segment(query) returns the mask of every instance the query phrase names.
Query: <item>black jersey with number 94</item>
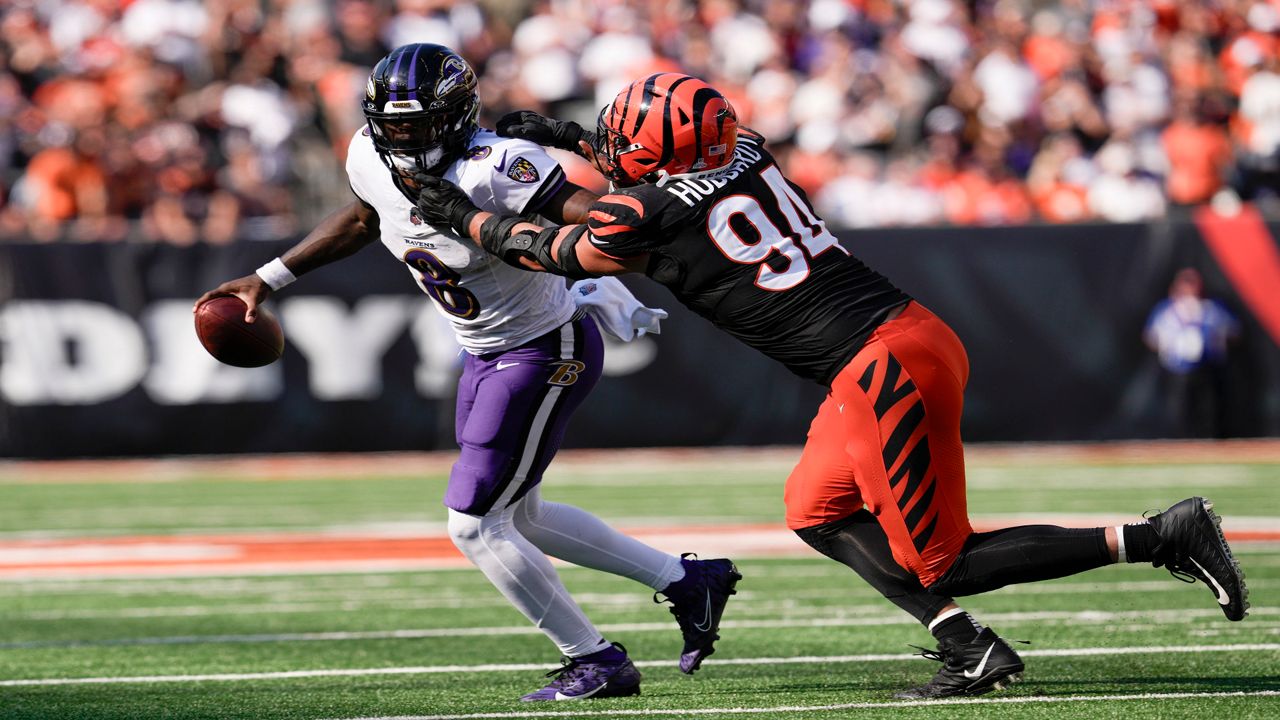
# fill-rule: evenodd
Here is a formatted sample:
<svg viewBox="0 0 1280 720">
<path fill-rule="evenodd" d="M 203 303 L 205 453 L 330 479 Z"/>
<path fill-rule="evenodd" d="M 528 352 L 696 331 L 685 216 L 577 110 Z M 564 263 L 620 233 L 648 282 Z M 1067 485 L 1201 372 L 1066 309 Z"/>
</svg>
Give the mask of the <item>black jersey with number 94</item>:
<svg viewBox="0 0 1280 720">
<path fill-rule="evenodd" d="M 600 198 L 589 211 L 589 241 L 601 252 L 618 259 L 649 253 L 646 275 L 668 287 L 683 304 L 750 346 L 783 363 L 797 375 L 828 384 L 891 309 L 911 299 L 841 247 L 799 189 L 783 176 L 759 135 L 741 131 L 733 164 L 714 177 L 626 187 Z"/>
</svg>

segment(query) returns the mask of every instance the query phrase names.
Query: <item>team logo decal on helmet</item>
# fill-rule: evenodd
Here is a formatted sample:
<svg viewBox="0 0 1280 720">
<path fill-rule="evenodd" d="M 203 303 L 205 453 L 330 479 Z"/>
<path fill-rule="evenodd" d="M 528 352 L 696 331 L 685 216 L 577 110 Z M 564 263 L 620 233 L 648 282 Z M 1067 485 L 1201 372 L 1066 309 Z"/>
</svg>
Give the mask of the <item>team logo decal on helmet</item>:
<svg viewBox="0 0 1280 720">
<path fill-rule="evenodd" d="M 641 182 L 665 182 L 666 178 L 719 170 L 732 161 L 736 144 L 738 125 L 735 110 L 722 94 L 700 79 L 677 73 L 659 73 L 634 83 L 617 95 L 613 102 L 602 110 L 597 123 L 597 152 L 610 179 L 621 185 L 632 185 Z"/>
<path fill-rule="evenodd" d="M 466 61 L 447 47 L 422 43 L 398 47 L 379 62 L 370 74 L 362 107 L 375 148 L 401 189 L 412 196 L 401 183 L 417 171 L 432 172 L 464 155 L 477 128 L 476 120 L 479 110 L 476 75 Z"/>
<path fill-rule="evenodd" d="M 435 94 L 438 98 L 443 98 L 455 87 L 461 82 L 470 69 L 461 58 L 455 55 L 445 57 L 441 72 L 442 77 L 436 85 Z"/>
<path fill-rule="evenodd" d="M 466 156 L 469 159 L 474 161 L 481 160 L 489 156 L 491 152 L 491 146 L 475 146 L 468 150 Z"/>
<path fill-rule="evenodd" d="M 536 167 L 533 163 L 522 157 L 518 157 L 512 163 L 506 174 L 511 179 L 521 183 L 529 184 L 537 182 L 540 177 Z"/>
</svg>

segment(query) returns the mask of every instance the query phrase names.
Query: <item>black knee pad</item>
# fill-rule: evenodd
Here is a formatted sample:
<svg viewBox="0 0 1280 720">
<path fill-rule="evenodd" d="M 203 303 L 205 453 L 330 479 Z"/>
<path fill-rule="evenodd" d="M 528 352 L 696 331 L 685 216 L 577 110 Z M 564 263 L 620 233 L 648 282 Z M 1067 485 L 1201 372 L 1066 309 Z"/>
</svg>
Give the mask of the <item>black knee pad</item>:
<svg viewBox="0 0 1280 720">
<path fill-rule="evenodd" d="M 963 588 L 957 586 L 953 583 L 947 583 L 945 576 L 937 580 L 925 588 L 926 592 L 933 596 L 951 598 L 957 595 L 963 595 Z M 958 590 L 962 592 L 955 592 Z"/>
<path fill-rule="evenodd" d="M 811 527 L 795 529 L 794 532 L 799 538 L 812 548 L 822 554 L 831 557 L 827 549 L 830 543 L 820 530 L 821 525 L 816 527 Z"/>
</svg>

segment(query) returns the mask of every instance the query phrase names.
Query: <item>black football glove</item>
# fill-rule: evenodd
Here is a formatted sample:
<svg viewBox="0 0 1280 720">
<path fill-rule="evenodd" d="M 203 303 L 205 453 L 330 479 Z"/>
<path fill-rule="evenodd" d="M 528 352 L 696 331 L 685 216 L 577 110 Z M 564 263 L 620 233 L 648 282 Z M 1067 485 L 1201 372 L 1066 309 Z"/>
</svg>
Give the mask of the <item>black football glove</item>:
<svg viewBox="0 0 1280 720">
<path fill-rule="evenodd" d="M 463 191 L 455 185 L 439 177 L 419 172 L 412 177 L 417 187 L 416 206 L 420 215 L 425 222 L 438 230 L 451 230 L 462 238 L 469 237 L 468 228 L 471 218 L 479 211 Z"/>
<path fill-rule="evenodd" d="M 595 133 L 586 130 L 576 122 L 555 120 L 531 111 L 516 111 L 504 115 L 497 123 L 497 131 L 499 135 L 527 140 L 542 146 L 566 150 L 582 155 L 579 145 L 579 140 L 586 140 L 591 147 L 595 147 Z"/>
</svg>

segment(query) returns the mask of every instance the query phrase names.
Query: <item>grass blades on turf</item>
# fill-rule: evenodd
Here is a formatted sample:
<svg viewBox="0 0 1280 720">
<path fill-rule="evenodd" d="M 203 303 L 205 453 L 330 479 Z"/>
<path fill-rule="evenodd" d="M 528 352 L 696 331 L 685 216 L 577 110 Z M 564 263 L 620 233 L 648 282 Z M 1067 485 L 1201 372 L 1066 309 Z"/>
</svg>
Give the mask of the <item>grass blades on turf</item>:
<svg viewBox="0 0 1280 720">
<path fill-rule="evenodd" d="M 213 577 L 0 578 L 0 719 L 100 719 L 444 717 L 844 718 L 1171 717 L 1280 718 L 1280 542 L 1236 543 L 1252 592 L 1253 612 L 1244 623 L 1227 623 L 1205 587 L 1184 585 L 1146 565 L 1110 567 L 1064 580 L 1009 588 L 963 601 L 964 606 L 1007 638 L 1029 640 L 1025 681 L 973 704 L 910 706 L 889 699 L 894 691 L 926 679 L 937 666 L 912 654 L 908 644 L 930 645 L 929 635 L 844 568 L 799 548 L 796 558 L 736 558 L 745 578 L 727 611 L 718 651 L 693 678 L 675 669 L 681 638 L 669 615 L 635 582 L 576 568 L 562 568 L 567 585 L 608 638 L 625 643 L 646 676 L 641 697 L 575 704 L 523 705 L 516 698 L 540 685 L 557 660 L 555 650 L 473 570 L 317 572 Z M 40 563 L 39 553 L 18 546 L 38 538 L 404 527 L 439 532 L 442 474 L 430 477 L 306 478 L 274 483 L 210 476 L 147 484 L 0 482 L 0 568 Z M 1079 514 L 1136 515 L 1198 492 L 1212 498 L 1228 522 L 1249 517 L 1253 526 L 1279 528 L 1280 464 L 1106 464 L 1028 459 L 972 464 L 970 506 L 974 516 Z M 777 522 L 786 461 L 734 466 L 567 467 L 548 478 L 546 498 L 579 504 L 622 526 Z"/>
</svg>

